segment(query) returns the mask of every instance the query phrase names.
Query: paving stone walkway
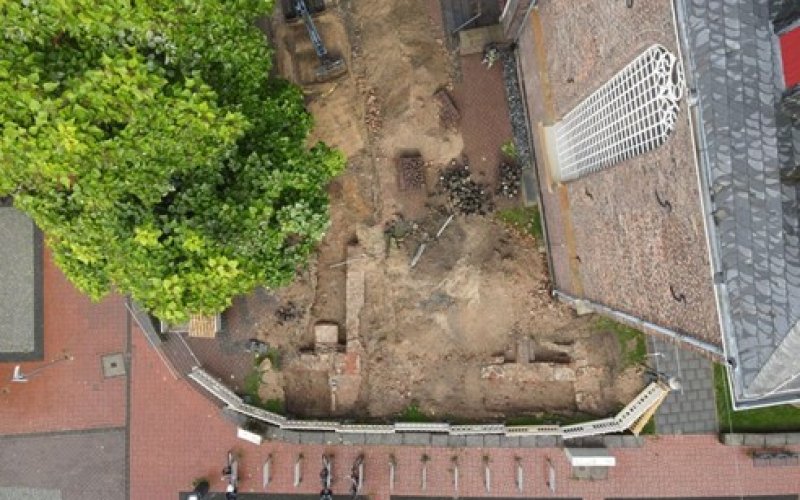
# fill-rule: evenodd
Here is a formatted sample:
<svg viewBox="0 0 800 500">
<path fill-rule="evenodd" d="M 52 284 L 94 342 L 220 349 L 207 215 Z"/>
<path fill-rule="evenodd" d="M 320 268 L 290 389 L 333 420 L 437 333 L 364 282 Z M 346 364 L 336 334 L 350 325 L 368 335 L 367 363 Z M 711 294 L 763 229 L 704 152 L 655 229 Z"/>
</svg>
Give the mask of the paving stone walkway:
<svg viewBox="0 0 800 500">
<path fill-rule="evenodd" d="M 713 369 L 711 361 L 697 353 L 660 339 L 648 337 L 648 365 L 658 371 L 680 379 L 682 386 L 681 390 L 671 392 L 655 415 L 657 433 L 662 434 L 693 434 L 716 433 L 718 429 L 714 388 Z"/>
</svg>

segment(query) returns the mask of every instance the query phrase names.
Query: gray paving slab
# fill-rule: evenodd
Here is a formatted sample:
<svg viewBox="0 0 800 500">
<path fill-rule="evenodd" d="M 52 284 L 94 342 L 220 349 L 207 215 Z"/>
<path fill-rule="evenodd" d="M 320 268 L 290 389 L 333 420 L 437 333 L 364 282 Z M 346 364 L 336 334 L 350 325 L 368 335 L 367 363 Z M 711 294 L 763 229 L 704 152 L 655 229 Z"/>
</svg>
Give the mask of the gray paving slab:
<svg viewBox="0 0 800 500">
<path fill-rule="evenodd" d="M 103 430 L 70 432 L 66 433 L 15 437 L 0 437 L 0 499 L 31 500 L 125 500 L 126 449 L 124 428 Z"/>
<path fill-rule="evenodd" d="M 716 433 L 718 429 L 715 396 L 713 385 L 713 365 L 711 361 L 696 352 L 659 338 L 649 337 L 647 342 L 649 367 L 667 376 L 679 378 L 682 386 L 681 390 L 672 391 L 655 414 L 656 431 L 661 434 L 701 434 Z"/>
<path fill-rule="evenodd" d="M 42 359 L 42 328 L 41 237 L 32 220 L 23 213 L 12 207 L 0 206 L 0 232 L 2 236 L 0 248 L 0 326 L 0 361 L 14 361 Z"/>
</svg>

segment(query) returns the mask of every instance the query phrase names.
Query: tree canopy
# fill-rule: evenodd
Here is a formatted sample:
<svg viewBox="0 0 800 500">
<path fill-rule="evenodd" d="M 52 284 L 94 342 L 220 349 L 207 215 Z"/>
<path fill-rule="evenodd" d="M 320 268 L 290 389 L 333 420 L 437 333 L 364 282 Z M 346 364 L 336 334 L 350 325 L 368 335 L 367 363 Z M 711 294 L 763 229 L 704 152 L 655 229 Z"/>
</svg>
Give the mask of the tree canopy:
<svg viewBox="0 0 800 500">
<path fill-rule="evenodd" d="M 45 234 L 56 263 L 78 288 L 97 300 L 112 289 L 128 294 L 165 321 L 181 321 L 190 313 L 217 313 L 229 305 L 232 298 L 261 284 L 279 286 L 288 282 L 324 233 L 328 222 L 325 184 L 344 167 L 343 156 L 322 144 L 306 145 L 313 120 L 304 108 L 300 90 L 269 75 L 271 51 L 254 21 L 272 7 L 266 0 L 0 0 L 0 196 L 12 196 L 15 206 L 29 214 Z"/>
</svg>

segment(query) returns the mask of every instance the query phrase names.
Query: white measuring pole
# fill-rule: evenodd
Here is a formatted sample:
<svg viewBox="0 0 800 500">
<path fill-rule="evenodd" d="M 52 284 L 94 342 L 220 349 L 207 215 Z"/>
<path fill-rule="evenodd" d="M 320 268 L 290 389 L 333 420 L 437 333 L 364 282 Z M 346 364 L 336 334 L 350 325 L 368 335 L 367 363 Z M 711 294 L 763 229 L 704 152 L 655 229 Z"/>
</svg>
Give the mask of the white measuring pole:
<svg viewBox="0 0 800 500">
<path fill-rule="evenodd" d="M 389 473 L 390 491 L 394 491 L 395 477 L 396 461 L 394 456 L 390 456 L 389 461 Z"/>
<path fill-rule="evenodd" d="M 484 461 L 485 469 L 484 467 L 485 475 L 484 479 L 485 483 L 485 488 L 487 493 L 491 491 L 491 473 L 488 459 Z"/>
<path fill-rule="evenodd" d="M 302 454 L 297 457 L 295 462 L 294 469 L 294 486 L 297 487 L 301 484 L 302 480 L 302 466 L 303 458 Z"/>
<path fill-rule="evenodd" d="M 271 467 L 272 457 L 273 456 L 269 455 L 266 460 L 263 467 L 263 487 L 266 491 L 271 481 Z"/>
</svg>

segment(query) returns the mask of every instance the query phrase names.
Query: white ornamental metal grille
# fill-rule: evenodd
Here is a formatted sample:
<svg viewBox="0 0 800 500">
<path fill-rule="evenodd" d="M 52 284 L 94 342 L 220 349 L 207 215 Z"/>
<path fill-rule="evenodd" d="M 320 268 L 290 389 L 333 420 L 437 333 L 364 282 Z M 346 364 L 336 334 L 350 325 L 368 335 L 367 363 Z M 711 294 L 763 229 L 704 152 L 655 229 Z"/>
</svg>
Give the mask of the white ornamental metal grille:
<svg viewBox="0 0 800 500">
<path fill-rule="evenodd" d="M 561 181 L 568 181 L 623 161 L 632 157 L 654 149 L 664 143 L 675 126 L 684 86 L 683 70 L 676 56 L 660 45 L 653 45 L 567 114 L 555 127 L 557 155 Z"/>
</svg>

